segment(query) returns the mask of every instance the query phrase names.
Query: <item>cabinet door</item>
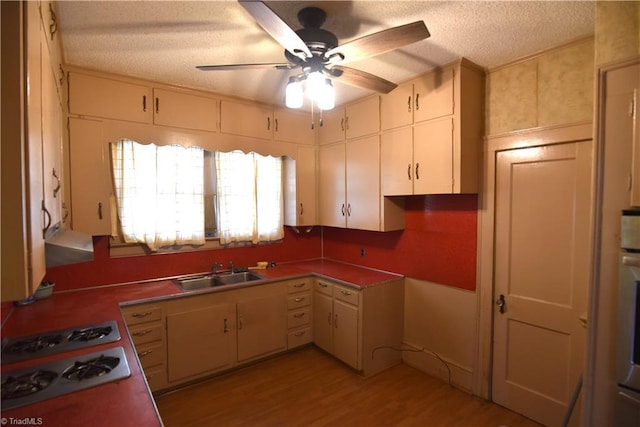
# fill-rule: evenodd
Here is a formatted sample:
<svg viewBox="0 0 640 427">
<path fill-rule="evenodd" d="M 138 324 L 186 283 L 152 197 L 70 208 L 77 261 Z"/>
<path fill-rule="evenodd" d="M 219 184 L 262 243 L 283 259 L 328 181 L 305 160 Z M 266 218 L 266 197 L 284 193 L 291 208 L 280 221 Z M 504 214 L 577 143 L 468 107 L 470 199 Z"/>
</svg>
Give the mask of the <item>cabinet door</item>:
<svg viewBox="0 0 640 427">
<path fill-rule="evenodd" d="M 62 189 L 61 185 L 63 176 L 62 157 L 62 111 L 55 79 L 54 71 L 49 52 L 45 47 L 46 42 L 43 38 L 41 43 L 42 47 L 42 122 L 43 144 L 43 169 L 44 191 L 44 205 L 49 213 L 51 226 L 57 224 L 62 221 Z M 40 32 L 44 37 L 45 31 Z"/>
<path fill-rule="evenodd" d="M 111 214 L 110 210 L 111 180 L 108 146 L 102 139 L 102 122 L 95 120 L 82 119 L 70 117 L 69 122 L 69 145 L 71 193 L 72 226 L 73 230 L 94 235 L 111 235 Z"/>
<path fill-rule="evenodd" d="M 394 130 L 381 134 L 381 150 L 380 154 L 381 166 L 381 191 L 384 196 L 401 195 L 411 195 L 413 192 L 413 181 L 414 177 L 413 160 L 413 127 L 405 127 L 405 128 Z"/>
<path fill-rule="evenodd" d="M 379 136 L 375 136 L 353 140 L 349 140 L 346 144 L 346 180 L 347 188 L 346 192 L 347 198 L 347 227 L 366 230 L 380 231 L 380 181 Z"/>
<path fill-rule="evenodd" d="M 379 96 L 375 96 L 353 104 L 346 106 L 346 117 L 345 121 L 346 127 L 346 139 L 356 138 L 379 132 L 380 128 L 380 106 Z"/>
<path fill-rule="evenodd" d="M 260 138 L 265 139 L 272 139 L 274 126 L 272 109 L 262 106 L 222 100 L 220 105 L 221 111 L 221 120 L 220 124 L 221 132 L 243 136 Z"/>
<path fill-rule="evenodd" d="M 297 143 L 302 144 L 314 144 L 314 132 L 312 128 L 312 118 L 310 113 L 300 113 L 281 109 L 274 112 L 274 139 L 280 141 Z"/>
<path fill-rule="evenodd" d="M 145 123 L 151 123 L 152 109 L 151 88 L 136 84 L 88 75 L 80 73 L 69 72 L 69 113 L 74 114 Z"/>
<path fill-rule="evenodd" d="M 333 353 L 333 316 L 332 297 L 315 291 L 314 298 L 313 312 L 314 334 L 314 343 L 322 349 L 330 353 Z"/>
<path fill-rule="evenodd" d="M 218 119 L 217 108 L 217 100 L 214 98 L 155 88 L 153 91 L 154 95 L 154 124 L 175 127 L 213 132 L 217 131 L 217 123 Z"/>
<path fill-rule="evenodd" d="M 238 332 L 237 355 L 239 362 L 247 361 L 263 355 L 286 349 L 287 341 L 287 316 L 286 297 L 282 294 L 270 296 L 237 303 L 237 328 Z"/>
<path fill-rule="evenodd" d="M 381 127 L 382 131 L 411 124 L 413 120 L 413 83 L 408 83 L 398 87 L 388 94 L 382 95 L 380 107 Z"/>
<path fill-rule="evenodd" d="M 417 79 L 414 82 L 414 122 L 418 122 L 454 114 L 454 69 L 447 69 L 445 70 L 435 71 Z"/>
<path fill-rule="evenodd" d="M 346 204 L 345 195 L 346 191 L 345 180 L 346 176 L 345 167 L 345 143 L 335 144 L 336 145 L 321 146 L 319 151 L 320 155 L 319 164 L 319 190 L 320 196 L 319 200 L 321 224 L 325 226 L 342 227 L 346 227 Z"/>
<path fill-rule="evenodd" d="M 233 310 L 233 304 L 221 304 L 179 313 L 167 315 L 168 365 L 168 379 L 172 382 L 214 371 L 232 365 L 234 353 L 233 348 L 233 330 L 232 326 Z"/>
<path fill-rule="evenodd" d="M 443 120 L 427 122 L 414 127 L 414 194 L 449 194 L 453 192 L 453 120 L 448 118 Z"/>
<path fill-rule="evenodd" d="M 317 204 L 316 200 L 317 194 L 316 163 L 316 148 L 312 146 L 299 146 L 297 152 L 297 159 L 287 159 L 285 162 L 285 225 L 296 226 L 308 226 L 317 224 Z"/>
<path fill-rule="evenodd" d="M 318 128 L 318 136 L 319 144 L 328 144 L 345 140 L 345 133 L 346 129 L 345 120 L 345 113 L 343 108 L 337 108 L 333 110 L 322 112 L 322 124 Z"/>
<path fill-rule="evenodd" d="M 359 370 L 358 355 L 358 308 L 338 300 L 334 300 L 333 305 L 333 355 L 344 362 Z"/>
</svg>

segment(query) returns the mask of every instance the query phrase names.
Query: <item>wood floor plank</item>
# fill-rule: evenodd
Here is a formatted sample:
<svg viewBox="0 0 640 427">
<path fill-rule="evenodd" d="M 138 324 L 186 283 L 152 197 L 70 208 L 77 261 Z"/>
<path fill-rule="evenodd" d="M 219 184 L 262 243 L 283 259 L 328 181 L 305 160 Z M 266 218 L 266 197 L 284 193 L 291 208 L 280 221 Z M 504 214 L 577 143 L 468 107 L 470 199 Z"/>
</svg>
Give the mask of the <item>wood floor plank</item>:
<svg viewBox="0 0 640 427">
<path fill-rule="evenodd" d="M 472 396 L 418 370 L 403 364 L 399 365 L 370 378 L 364 379 L 332 357 L 314 347 L 310 346 L 273 359 L 172 392 L 157 396 L 156 403 L 166 427 L 214 426 L 389 426 L 534 427 L 538 424 L 497 405 Z"/>
</svg>

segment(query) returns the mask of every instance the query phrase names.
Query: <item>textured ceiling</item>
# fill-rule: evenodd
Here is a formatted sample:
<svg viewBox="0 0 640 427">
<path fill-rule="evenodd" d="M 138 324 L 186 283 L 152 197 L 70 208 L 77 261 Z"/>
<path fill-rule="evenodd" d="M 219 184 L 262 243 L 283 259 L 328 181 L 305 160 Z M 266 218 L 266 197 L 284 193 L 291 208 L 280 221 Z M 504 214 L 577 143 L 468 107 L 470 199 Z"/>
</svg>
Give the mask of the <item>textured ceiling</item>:
<svg viewBox="0 0 640 427">
<path fill-rule="evenodd" d="M 231 1 L 191 1 L 62 1 L 58 3 L 58 20 L 66 63 L 93 69 L 138 77 L 276 104 L 283 104 L 284 88 L 289 74 L 296 71 L 274 70 L 199 71 L 194 66 L 244 63 L 285 62 L 283 48 L 259 27 L 243 7 Z M 333 32 L 341 43 L 391 27 L 423 19 L 431 34 L 430 38 L 366 60 L 350 63 L 349 66 L 374 74 L 394 82 L 400 82 L 463 56 L 484 67 L 490 68 L 594 33 L 595 3 L 590 1 L 569 2 L 565 1 L 355 1 L 295 1 L 265 2 L 294 29 L 301 28 L 295 15 L 302 7 L 312 5 L 324 8 L 328 16 L 323 28 Z M 335 84 L 337 104 L 372 93 L 339 83 Z"/>
</svg>

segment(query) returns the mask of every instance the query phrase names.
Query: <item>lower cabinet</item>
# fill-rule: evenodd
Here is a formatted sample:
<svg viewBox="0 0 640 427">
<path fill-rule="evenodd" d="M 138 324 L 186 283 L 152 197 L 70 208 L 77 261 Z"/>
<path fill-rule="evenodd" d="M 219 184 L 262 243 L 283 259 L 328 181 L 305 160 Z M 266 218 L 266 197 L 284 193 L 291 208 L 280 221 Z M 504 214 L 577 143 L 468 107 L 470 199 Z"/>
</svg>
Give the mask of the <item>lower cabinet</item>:
<svg viewBox="0 0 640 427">
<path fill-rule="evenodd" d="M 165 324 L 166 306 L 164 302 L 129 306 L 122 309 L 124 319 L 127 326 L 142 368 L 151 391 L 156 391 L 167 387 L 167 378 L 166 355 L 167 345 Z"/>
<path fill-rule="evenodd" d="M 286 300 L 283 292 L 278 292 L 274 294 L 240 301 L 236 304 L 237 318 L 237 361 L 241 363 L 279 351 L 285 350 L 287 345 L 287 335 Z"/>
<path fill-rule="evenodd" d="M 401 362 L 401 353 L 393 349 L 402 346 L 404 298 L 404 279 L 394 280 L 360 290 L 343 285 L 339 283 L 323 279 L 316 279 L 314 285 L 313 305 L 314 321 L 314 344 L 367 376 L 377 373 Z"/>
<path fill-rule="evenodd" d="M 231 328 L 231 322 L 235 323 L 234 305 L 230 303 L 216 303 L 207 298 L 207 301 L 188 301 L 183 311 L 169 313 L 167 317 L 168 355 L 168 382 L 180 381 L 233 366 L 235 356 L 233 348 L 235 331 Z M 181 301 L 171 301 L 169 305 L 175 305 Z"/>
</svg>

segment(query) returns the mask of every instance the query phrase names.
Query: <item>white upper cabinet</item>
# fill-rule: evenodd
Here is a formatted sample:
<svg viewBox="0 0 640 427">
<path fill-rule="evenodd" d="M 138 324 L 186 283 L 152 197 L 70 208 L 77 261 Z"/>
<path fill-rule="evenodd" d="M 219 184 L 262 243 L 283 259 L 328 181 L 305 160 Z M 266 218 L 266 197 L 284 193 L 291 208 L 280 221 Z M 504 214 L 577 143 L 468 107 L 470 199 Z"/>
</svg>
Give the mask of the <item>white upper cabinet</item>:
<svg viewBox="0 0 640 427">
<path fill-rule="evenodd" d="M 218 127 L 218 121 L 217 106 L 218 102 L 216 98 L 202 95 L 198 95 L 170 90 L 153 88 L 154 102 L 153 108 L 154 114 L 153 118 L 154 124 L 159 125 L 212 132 L 216 132 Z"/>
<path fill-rule="evenodd" d="M 273 114 L 273 110 L 269 107 L 261 105 L 227 100 L 222 100 L 220 108 L 221 110 L 221 132 L 229 134 L 272 140 L 275 124 Z"/>
<path fill-rule="evenodd" d="M 102 118 L 145 123 L 152 123 L 153 108 L 152 91 L 150 87 L 118 80 L 90 75 L 76 72 L 69 72 L 69 113 Z"/>
<path fill-rule="evenodd" d="M 374 96 L 348 105 L 344 108 L 337 108 L 327 112 L 323 112 L 322 125 L 319 129 L 318 137 L 320 144 L 327 144 L 377 133 L 380 129 L 380 100 L 379 96 Z"/>
<path fill-rule="evenodd" d="M 274 112 L 274 130 L 273 134 L 274 140 L 302 144 L 314 144 L 314 132 L 312 126 L 312 118 L 310 113 L 294 111 L 287 109 L 276 109 Z"/>
</svg>

